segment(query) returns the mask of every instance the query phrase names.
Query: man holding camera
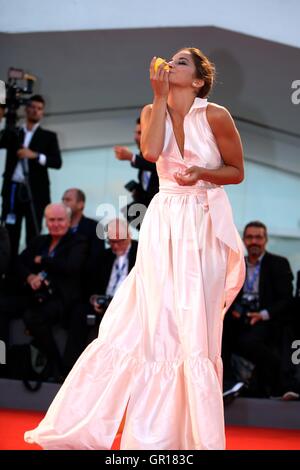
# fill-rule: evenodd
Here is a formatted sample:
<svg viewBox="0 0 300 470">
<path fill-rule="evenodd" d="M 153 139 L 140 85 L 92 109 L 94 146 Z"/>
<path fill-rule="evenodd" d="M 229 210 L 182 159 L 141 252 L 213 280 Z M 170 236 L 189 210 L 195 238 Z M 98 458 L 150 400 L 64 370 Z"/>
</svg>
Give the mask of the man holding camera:
<svg viewBox="0 0 300 470">
<path fill-rule="evenodd" d="M 40 127 L 40 122 L 44 115 L 45 101 L 41 95 L 35 95 L 30 98 L 25 108 L 26 122 L 23 127 L 14 129 L 5 129 L 0 136 L 0 147 L 7 149 L 7 153 L 2 191 L 2 221 L 6 226 L 9 232 L 12 254 L 17 255 L 21 230 L 22 218 L 26 219 L 26 244 L 40 233 L 44 209 L 50 201 L 50 193 L 48 168 L 61 169 L 62 162 L 56 134 Z"/>
<path fill-rule="evenodd" d="M 149 162 L 143 158 L 141 151 L 139 154 L 135 154 L 126 147 L 119 146 L 115 146 L 115 155 L 118 160 L 131 162 L 132 167 L 139 169 L 138 175 L 139 183 L 131 181 L 124 186 L 131 192 L 133 198 L 133 202 L 127 206 L 126 217 L 129 222 L 134 221 L 136 215 L 135 213 L 131 215 L 128 212 L 133 204 L 140 204 L 148 207 L 153 197 L 159 190 L 159 181 L 156 168 L 156 164 Z M 140 117 L 136 121 L 134 137 L 135 142 L 140 152 L 141 130 Z M 135 228 L 139 229 L 139 225 Z"/>
<path fill-rule="evenodd" d="M 89 258 L 86 268 L 88 289 L 85 296 L 87 301 L 75 309 L 72 314 L 70 324 L 70 332 L 65 353 L 65 361 L 66 370 L 69 371 L 85 347 L 89 334 L 89 341 L 93 339 L 97 336 L 98 328 L 104 314 L 112 298 L 123 281 L 131 270 L 135 263 L 138 243 L 131 239 L 131 235 L 126 221 L 119 219 L 114 219 L 107 225 L 107 238 L 111 248 L 103 252 L 100 247 L 97 258 L 94 255 Z"/>
<path fill-rule="evenodd" d="M 280 340 L 280 334 L 284 318 L 288 314 L 291 304 L 293 289 L 292 281 L 293 275 L 287 258 L 266 252 L 266 245 L 268 240 L 267 229 L 265 225 L 257 220 L 247 224 L 244 230 L 243 238 L 248 254 L 246 261 L 247 274 L 244 285 L 232 306 L 225 317 L 224 325 L 222 355 L 224 366 L 224 388 L 225 394 L 231 390 L 236 391 L 236 386 L 231 364 L 231 353 L 234 352 L 255 364 L 256 383 L 252 393 L 257 396 L 268 396 L 280 393 L 280 358 L 279 354 Z"/>
<path fill-rule="evenodd" d="M 17 260 L 17 274 L 22 286 L 18 296 L 0 298 L 0 330 L 1 338 L 6 340 L 8 345 L 8 336 L 9 320 L 14 317 L 23 316 L 26 328 L 34 339 L 37 347 L 48 359 L 51 370 L 51 375 L 55 378 L 59 378 L 63 374 L 61 358 L 52 331 L 52 325 L 59 323 L 67 325 L 69 310 L 81 300 L 81 273 L 87 254 L 87 242 L 83 237 L 70 231 L 70 209 L 61 204 L 49 204 L 45 210 L 45 219 L 50 234 L 37 236 L 20 255 Z"/>
</svg>

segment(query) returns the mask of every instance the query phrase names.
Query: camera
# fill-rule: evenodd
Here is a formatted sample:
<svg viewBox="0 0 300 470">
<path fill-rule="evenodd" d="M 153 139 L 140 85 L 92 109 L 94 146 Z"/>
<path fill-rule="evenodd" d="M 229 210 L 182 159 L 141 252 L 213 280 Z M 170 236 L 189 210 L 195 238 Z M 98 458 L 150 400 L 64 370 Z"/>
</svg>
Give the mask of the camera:
<svg viewBox="0 0 300 470">
<path fill-rule="evenodd" d="M 241 320 L 247 325 L 250 321 L 249 317 L 247 317 L 247 313 L 256 312 L 258 312 L 260 308 L 258 296 L 255 294 L 243 294 L 242 299 L 237 303 L 235 303 L 233 309 L 237 311 L 241 316 Z"/>
<path fill-rule="evenodd" d="M 124 186 L 126 190 L 127 189 L 130 193 L 131 192 L 135 190 L 138 190 L 140 188 L 140 184 L 133 180 L 130 181 Z"/>
<path fill-rule="evenodd" d="M 17 117 L 17 111 L 20 106 L 27 104 L 28 101 L 30 101 L 30 97 L 26 97 L 26 95 L 32 95 L 33 91 L 33 85 L 37 77 L 28 74 L 23 70 L 10 67 L 8 71 L 8 80 L 6 84 L 6 127 L 9 129 L 13 129 L 16 127 Z M 22 87 L 20 82 L 24 82 Z"/>
<path fill-rule="evenodd" d="M 96 304 L 106 310 L 108 306 L 112 299 L 113 298 L 107 295 L 97 295 L 95 299 Z"/>
<path fill-rule="evenodd" d="M 113 298 L 107 295 L 92 295 L 90 299 L 90 303 L 93 305 L 95 303 L 100 307 L 103 309 L 103 314 L 104 314 L 110 303 L 112 299 Z M 97 321 L 97 318 L 100 318 L 100 315 L 96 313 L 90 313 L 92 314 L 87 314 L 86 321 L 88 326 L 92 326 L 96 325 Z"/>
<path fill-rule="evenodd" d="M 41 286 L 38 290 L 34 292 L 33 297 L 35 302 L 39 304 L 40 304 L 44 303 L 52 298 L 55 291 L 53 286 L 51 282 L 48 280 L 44 279 L 42 282 Z"/>
</svg>

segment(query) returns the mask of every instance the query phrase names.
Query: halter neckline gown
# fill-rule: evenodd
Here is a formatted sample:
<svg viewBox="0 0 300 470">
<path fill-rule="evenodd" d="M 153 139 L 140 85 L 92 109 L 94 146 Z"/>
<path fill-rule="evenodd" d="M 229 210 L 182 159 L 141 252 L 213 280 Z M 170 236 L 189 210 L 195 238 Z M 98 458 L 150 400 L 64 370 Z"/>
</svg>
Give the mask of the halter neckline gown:
<svg viewBox="0 0 300 470">
<path fill-rule="evenodd" d="M 223 316 L 244 283 L 245 272 L 242 243 L 234 224 L 230 205 L 223 187 L 201 181 L 194 186 L 179 186 L 172 175 L 179 170 L 194 165 L 212 169 L 222 166 L 222 160 L 206 116 L 207 99 L 196 98 L 184 121 L 185 145 L 183 159 L 176 142 L 170 116 L 166 113 L 165 141 L 163 151 L 156 164 L 160 182 L 160 191 L 152 200 L 141 227 L 136 264 L 116 293 L 100 325 L 98 338 L 91 343 L 78 359 L 38 427 L 25 433 L 25 440 L 29 443 L 36 442 L 45 449 L 110 449 L 126 409 L 126 418 L 121 440 L 121 449 L 225 449 L 222 385 L 221 341 Z"/>
</svg>

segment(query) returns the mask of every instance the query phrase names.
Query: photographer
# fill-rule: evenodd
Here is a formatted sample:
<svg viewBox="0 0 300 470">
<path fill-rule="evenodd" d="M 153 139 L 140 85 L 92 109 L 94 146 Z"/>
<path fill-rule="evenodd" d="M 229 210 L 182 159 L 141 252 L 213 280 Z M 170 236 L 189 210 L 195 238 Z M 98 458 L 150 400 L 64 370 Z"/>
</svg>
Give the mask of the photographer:
<svg viewBox="0 0 300 470">
<path fill-rule="evenodd" d="M 133 202 L 127 206 L 126 215 L 128 221 L 130 222 L 136 218 L 135 214 L 131 217 L 128 213 L 128 211 L 133 204 L 141 204 L 148 207 L 153 197 L 159 191 L 159 182 L 155 163 L 152 163 L 144 159 L 141 153 L 137 154 L 132 153 L 127 147 L 115 146 L 115 155 L 118 160 L 131 162 L 132 167 L 139 169 L 138 176 L 139 183 L 131 181 L 124 186 L 131 192 L 133 198 Z M 134 137 L 135 142 L 140 152 L 141 130 L 140 117 L 136 121 Z"/>
<path fill-rule="evenodd" d="M 67 372 L 71 368 L 85 347 L 89 332 L 91 333 L 89 339 L 90 340 L 97 336 L 97 331 L 101 320 L 111 300 L 115 294 L 118 288 L 131 270 L 135 263 L 138 243 L 131 238 L 127 222 L 120 219 L 115 219 L 108 224 L 107 231 L 107 236 L 110 247 L 103 253 L 99 239 L 99 247 L 98 256 L 90 256 L 86 267 L 88 288 L 85 296 L 86 300 L 84 304 L 78 306 L 72 313 L 70 324 L 70 331 L 67 343 L 64 360 Z M 90 332 L 92 326 L 94 331 Z"/>
<path fill-rule="evenodd" d="M 20 255 L 17 261 L 17 271 L 18 277 L 24 287 L 20 291 L 20 296 L 1 298 L 1 305 L 0 326 L 1 338 L 8 340 L 8 330 L 10 317 L 22 316 L 29 332 L 34 338 L 37 348 L 47 356 L 52 376 L 56 379 L 60 378 L 62 374 L 61 358 L 52 333 L 52 326 L 58 323 L 66 324 L 69 311 L 81 298 L 81 270 L 87 254 L 87 242 L 82 236 L 70 233 L 70 210 L 62 204 L 49 204 L 45 210 L 45 220 L 50 234 L 37 236 Z"/>
<path fill-rule="evenodd" d="M 100 223 L 95 220 L 88 217 L 84 215 L 84 213 L 86 198 L 85 193 L 81 189 L 75 188 L 69 188 L 63 193 L 62 200 L 63 204 L 71 209 L 71 231 L 74 233 L 78 233 L 85 237 L 88 243 L 89 247 L 89 254 L 93 255 L 92 254 L 94 250 L 97 252 L 101 243 L 102 243 L 102 250 L 104 250 L 104 240 L 100 240 L 97 236 L 97 224 L 99 229 Z M 101 227 L 102 230 L 102 224 Z"/>
<path fill-rule="evenodd" d="M 22 220 L 26 219 L 26 244 L 40 233 L 44 209 L 50 201 L 50 193 L 48 168 L 61 169 L 62 162 L 56 134 L 40 127 L 40 122 L 44 114 L 45 102 L 42 96 L 34 94 L 27 103 L 25 108 L 26 120 L 25 125 L 20 128 L 12 129 L 5 129 L 0 136 L 0 147 L 8 149 L 6 159 L 2 192 L 2 221 L 8 229 L 10 238 L 12 255 L 16 255 L 18 251 Z"/>
<path fill-rule="evenodd" d="M 255 364 L 256 383 L 252 382 L 249 387 L 249 394 L 264 397 L 281 393 L 280 360 L 279 350 L 280 346 L 282 326 L 284 321 L 290 310 L 293 288 L 292 284 L 293 276 L 288 260 L 283 257 L 266 252 L 266 245 L 268 240 L 267 229 L 265 225 L 258 221 L 247 223 L 242 237 L 248 253 L 246 260 L 247 273 L 245 282 L 235 301 L 225 317 L 222 350 L 222 355 L 224 366 L 224 387 L 225 393 L 234 388 L 235 380 L 231 366 L 231 353 L 234 352 Z"/>
</svg>

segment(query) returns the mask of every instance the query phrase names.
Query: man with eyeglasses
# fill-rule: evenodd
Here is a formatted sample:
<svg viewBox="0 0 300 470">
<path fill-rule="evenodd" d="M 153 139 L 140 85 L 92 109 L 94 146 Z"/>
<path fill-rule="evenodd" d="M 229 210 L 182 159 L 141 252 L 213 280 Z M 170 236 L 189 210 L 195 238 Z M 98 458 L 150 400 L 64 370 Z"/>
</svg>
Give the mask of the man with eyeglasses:
<svg viewBox="0 0 300 470">
<path fill-rule="evenodd" d="M 252 363 L 255 367 L 249 386 L 248 393 L 253 396 L 264 397 L 281 394 L 280 357 L 279 353 L 282 325 L 289 312 L 293 293 L 293 275 L 287 259 L 266 251 L 266 246 L 268 239 L 267 228 L 262 222 L 254 221 L 247 224 L 244 230 L 243 239 L 247 252 L 245 260 L 247 273 L 244 285 L 226 316 L 224 322 L 222 353 L 224 368 L 224 396 L 237 395 L 243 386 L 241 382 L 237 383 L 232 370 L 232 352 L 236 353 Z"/>
</svg>

